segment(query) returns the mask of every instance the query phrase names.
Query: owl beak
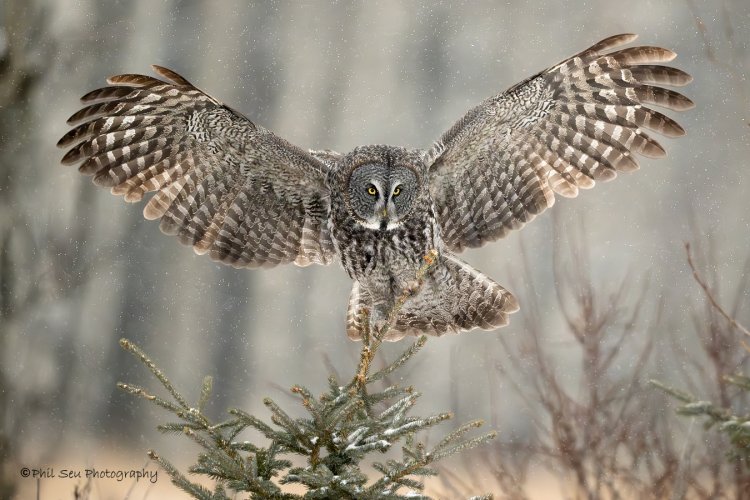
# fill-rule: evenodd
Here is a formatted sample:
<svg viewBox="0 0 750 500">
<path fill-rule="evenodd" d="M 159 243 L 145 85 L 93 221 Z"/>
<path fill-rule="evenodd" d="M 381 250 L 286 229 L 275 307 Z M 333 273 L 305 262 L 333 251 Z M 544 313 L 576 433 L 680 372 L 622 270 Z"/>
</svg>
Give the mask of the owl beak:
<svg viewBox="0 0 750 500">
<path fill-rule="evenodd" d="M 387 208 L 383 208 L 381 212 L 381 215 L 383 219 L 387 219 L 388 217 L 388 212 Z"/>
</svg>

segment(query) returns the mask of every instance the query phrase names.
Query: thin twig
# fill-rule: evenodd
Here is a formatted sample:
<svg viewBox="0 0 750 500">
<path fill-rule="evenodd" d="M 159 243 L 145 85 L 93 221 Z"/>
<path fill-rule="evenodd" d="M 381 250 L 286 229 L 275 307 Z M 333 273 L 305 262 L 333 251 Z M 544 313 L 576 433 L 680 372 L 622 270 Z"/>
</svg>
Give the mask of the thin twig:
<svg viewBox="0 0 750 500">
<path fill-rule="evenodd" d="M 685 247 L 688 263 L 692 271 L 693 276 L 696 281 L 701 287 L 712 306 L 715 309 L 736 329 L 748 336 L 750 336 L 750 331 L 742 325 L 740 324 L 721 307 L 716 300 L 711 290 L 699 274 L 693 261 L 690 249 L 690 244 L 686 242 Z"/>
<path fill-rule="evenodd" d="M 415 276 L 417 283 L 416 289 L 406 290 L 396 299 L 394 306 L 389 313 L 385 326 L 379 331 L 372 332 L 369 326 L 370 319 L 367 310 L 363 311 L 363 345 L 360 355 L 359 368 L 351 384 L 359 390 L 364 390 L 372 360 L 391 328 L 395 327 L 400 312 L 405 303 L 421 289 L 429 271 L 435 264 L 438 258 L 438 252 L 433 249 L 424 254 L 424 263 L 416 272 Z"/>
</svg>

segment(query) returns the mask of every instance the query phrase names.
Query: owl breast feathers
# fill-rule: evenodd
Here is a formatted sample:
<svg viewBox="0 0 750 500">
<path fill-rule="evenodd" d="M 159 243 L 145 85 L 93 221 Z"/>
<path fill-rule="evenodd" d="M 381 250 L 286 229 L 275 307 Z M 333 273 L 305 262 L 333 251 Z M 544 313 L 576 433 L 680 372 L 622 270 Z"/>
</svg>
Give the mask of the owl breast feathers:
<svg viewBox="0 0 750 500">
<path fill-rule="evenodd" d="M 347 334 L 358 339 L 365 328 L 382 329 L 398 296 L 413 293 L 388 331 L 388 340 L 424 333 L 434 335 L 480 328 L 488 330 L 507 324 L 509 314 L 519 309 L 515 298 L 500 285 L 455 256 L 465 248 L 480 246 L 524 225 L 555 202 L 555 193 L 567 197 L 639 167 L 636 154 L 657 159 L 666 153 L 645 129 L 673 138 L 685 134 L 681 126 L 649 105 L 681 111 L 694 105 L 680 93 L 661 87 L 686 85 L 692 77 L 677 69 L 662 65 L 676 57 L 669 49 L 645 46 L 620 48 L 637 37 L 627 34 L 610 37 L 492 97 L 470 110 L 426 151 L 382 145 L 358 147 L 346 155 L 327 150 L 303 150 L 277 136 L 197 88 L 175 72 L 159 66 L 152 67 L 162 79 L 132 73 L 108 78 L 109 86 L 84 95 L 84 107 L 67 121 L 74 126 L 57 145 L 69 149 L 61 161 L 65 164 L 81 163 L 78 170 L 130 202 L 140 201 L 146 193 L 154 192 L 143 209 L 146 219 L 160 219 L 160 229 L 211 258 L 238 268 L 272 267 L 284 263 L 327 265 L 337 258 L 354 281 L 347 318 Z M 433 249 L 438 256 L 419 290 L 413 280 L 425 254 Z"/>
</svg>

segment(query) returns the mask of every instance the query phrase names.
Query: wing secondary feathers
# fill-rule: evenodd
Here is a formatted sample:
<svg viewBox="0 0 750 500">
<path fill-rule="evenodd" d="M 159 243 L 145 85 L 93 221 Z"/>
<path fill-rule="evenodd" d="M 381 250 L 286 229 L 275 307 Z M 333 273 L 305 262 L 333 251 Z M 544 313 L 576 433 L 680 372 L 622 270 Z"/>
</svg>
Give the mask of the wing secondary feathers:
<svg viewBox="0 0 750 500">
<path fill-rule="evenodd" d="M 165 80 L 143 75 L 116 75 L 107 80 L 110 86 L 90 92 L 82 98 L 83 108 L 71 116 L 67 122 L 75 127 L 59 140 L 58 146 L 69 149 L 62 159 L 63 164 L 80 164 L 79 171 L 93 177 L 93 181 L 132 202 L 140 201 L 147 193 L 154 192 L 144 209 L 146 219 L 160 219 L 161 231 L 177 236 L 182 243 L 192 246 L 198 254 L 208 253 L 213 259 L 238 267 L 268 267 L 290 262 L 301 265 L 330 263 L 334 252 L 327 226 L 329 199 L 325 178 L 329 166 L 307 152 L 287 142 L 201 91 L 173 70 L 153 65 L 154 71 Z"/>
</svg>

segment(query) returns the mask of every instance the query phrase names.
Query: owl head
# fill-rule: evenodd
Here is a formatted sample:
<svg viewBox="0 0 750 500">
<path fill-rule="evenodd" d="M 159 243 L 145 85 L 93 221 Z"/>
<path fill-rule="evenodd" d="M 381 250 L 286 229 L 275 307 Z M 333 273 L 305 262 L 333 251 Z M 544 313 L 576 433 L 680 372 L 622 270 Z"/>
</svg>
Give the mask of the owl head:
<svg viewBox="0 0 750 500">
<path fill-rule="evenodd" d="M 423 194 L 424 163 L 419 152 L 391 146 L 379 145 L 358 147 L 342 159 L 348 174 L 348 181 L 346 185 L 346 195 L 349 210 L 358 222 L 368 229 L 387 230 L 396 228 L 411 214 L 415 204 Z"/>
</svg>

